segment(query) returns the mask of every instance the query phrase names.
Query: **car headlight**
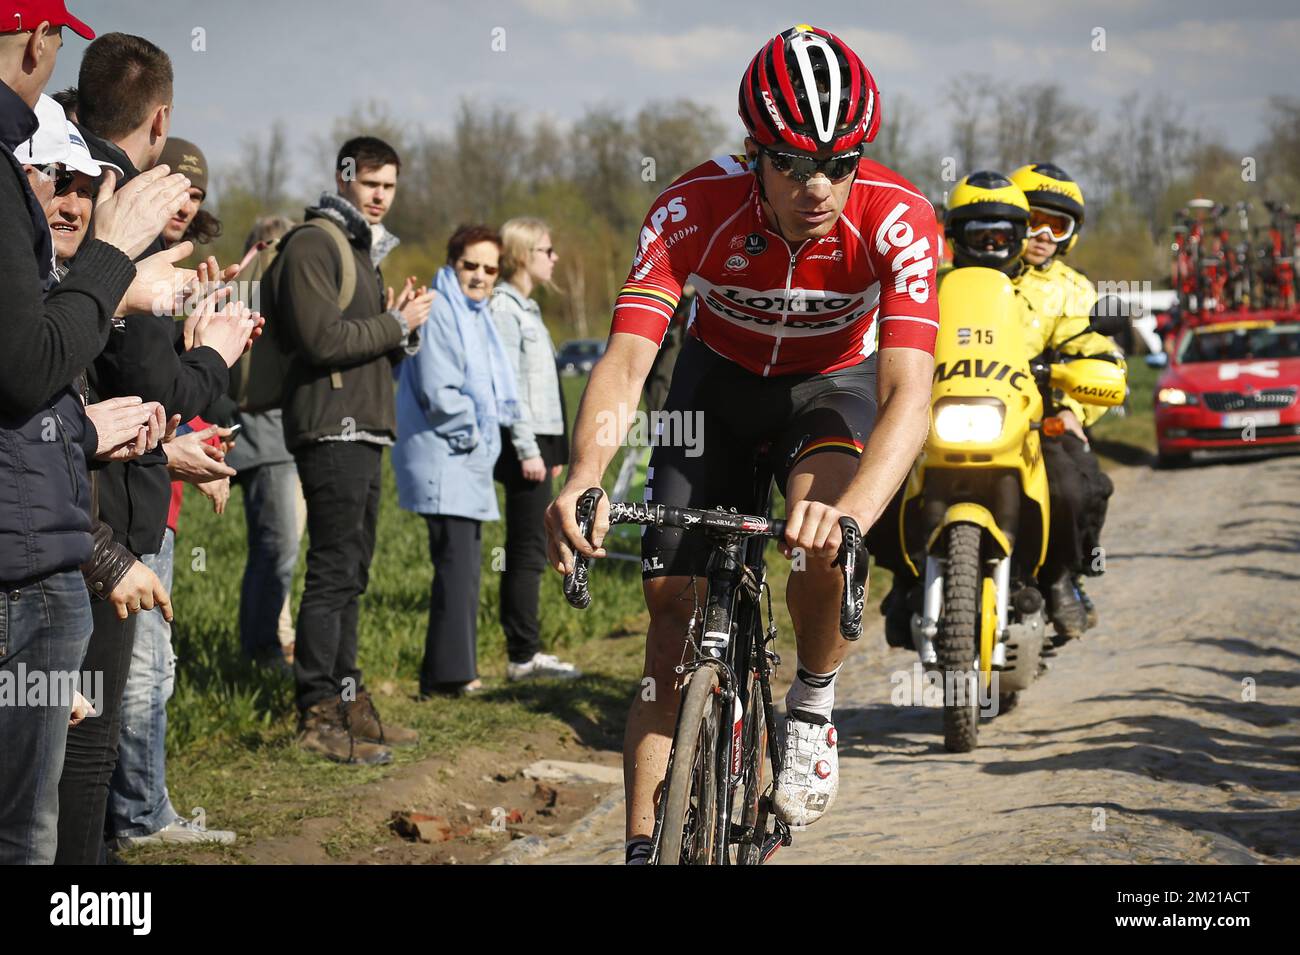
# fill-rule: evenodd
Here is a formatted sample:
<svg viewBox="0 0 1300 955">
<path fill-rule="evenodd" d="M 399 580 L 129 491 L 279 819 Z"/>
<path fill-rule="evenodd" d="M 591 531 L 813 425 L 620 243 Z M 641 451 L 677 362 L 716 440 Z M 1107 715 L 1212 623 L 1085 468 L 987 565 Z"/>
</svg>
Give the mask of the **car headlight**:
<svg viewBox="0 0 1300 955">
<path fill-rule="evenodd" d="M 1157 403 L 1172 406 L 1199 405 L 1199 397 L 1194 393 L 1189 393 L 1179 388 L 1173 387 L 1161 388 L 1157 395 Z"/>
<path fill-rule="evenodd" d="M 978 403 L 962 402 L 940 403 L 935 411 L 934 428 L 937 435 L 941 440 L 951 443 L 966 443 L 989 442 L 997 439 L 1001 433 L 1005 416 L 1005 407 L 999 400 Z"/>
</svg>

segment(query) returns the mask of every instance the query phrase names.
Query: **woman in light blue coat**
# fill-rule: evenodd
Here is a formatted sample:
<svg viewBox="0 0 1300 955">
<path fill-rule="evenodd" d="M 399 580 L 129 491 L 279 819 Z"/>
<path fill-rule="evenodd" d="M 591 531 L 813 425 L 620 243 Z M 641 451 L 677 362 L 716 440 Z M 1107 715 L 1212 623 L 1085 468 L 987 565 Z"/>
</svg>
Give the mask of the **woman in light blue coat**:
<svg viewBox="0 0 1300 955">
<path fill-rule="evenodd" d="M 518 398 L 514 374 L 490 316 L 487 306 L 499 265 L 500 240 L 496 232 L 486 226 L 460 226 L 448 243 L 448 263 L 434 278 L 436 297 L 418 354 L 398 366 L 397 441 L 392 457 L 401 507 L 426 517 L 434 572 L 425 653 L 420 676 L 420 693 L 457 695 L 479 689 L 476 656 L 482 521 L 499 519 L 493 476 L 494 465 L 501 448 L 500 429 L 518 418 Z"/>
</svg>

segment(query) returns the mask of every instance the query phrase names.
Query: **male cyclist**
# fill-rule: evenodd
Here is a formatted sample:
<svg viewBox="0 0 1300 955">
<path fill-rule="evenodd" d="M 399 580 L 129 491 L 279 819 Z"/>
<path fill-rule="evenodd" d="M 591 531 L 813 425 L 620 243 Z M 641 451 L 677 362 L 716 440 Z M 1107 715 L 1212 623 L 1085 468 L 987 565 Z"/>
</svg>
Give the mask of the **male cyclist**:
<svg viewBox="0 0 1300 955">
<path fill-rule="evenodd" d="M 580 407 L 568 482 L 547 513 L 551 564 L 571 571 L 574 551 L 601 557 L 609 506 L 602 500 L 591 548 L 579 533 L 573 512 L 580 493 L 596 485 L 618 447 L 597 437 L 604 423 L 628 419 L 685 283 L 698 289 L 695 308 L 664 408 L 671 415 L 693 415 L 703 430 L 703 450 L 656 441 L 647 481 L 646 500 L 667 505 L 732 508 L 752 512 L 764 502 L 751 499 L 756 454 L 766 445 L 787 505 L 786 556 L 802 551 L 786 590 L 799 653 L 796 677 L 787 697 L 785 758 L 774 799 L 775 812 L 789 825 L 808 825 L 823 816 L 837 792 L 836 734 L 831 720 L 835 678 L 848 649 L 838 632 L 839 573 L 833 566 L 842 514 L 869 528 L 899 486 L 925 439 L 938 314 L 934 282 L 936 224 L 930 203 L 905 179 L 861 155 L 881 123 L 879 94 L 873 78 L 856 54 L 834 34 L 802 24 L 771 39 L 752 60 L 741 81 L 738 110 L 748 132 L 744 156 L 723 156 L 690 170 L 660 195 L 645 220 L 630 274 L 616 302 L 608 350 L 593 371 Z M 657 690 L 634 699 L 624 745 L 629 862 L 644 862 L 649 853 L 657 791 L 664 777 L 678 705 L 674 668 L 683 658 L 695 576 L 705 575 L 706 542 L 680 532 L 649 529 L 642 538 L 644 592 L 651 617 L 644 672 Z"/>
<path fill-rule="evenodd" d="M 1108 409 L 1098 405 L 1084 405 L 1066 397 L 1060 403 L 1067 434 L 1042 443 L 1050 481 L 1059 487 L 1072 486 L 1077 508 L 1072 522 L 1053 521 L 1047 568 L 1053 572 L 1047 597 L 1058 634 L 1067 639 L 1078 636 L 1097 621 L 1095 608 L 1082 589 L 1080 577 L 1100 575 L 1102 563 L 1093 559 L 1114 483 L 1099 468 L 1084 429 L 1096 423 Z M 1051 331 L 1048 343 L 1055 344 L 1085 329 L 1098 296 L 1085 276 L 1060 260 L 1075 246 L 1084 220 L 1085 206 L 1081 188 L 1059 167 L 1051 163 L 1031 163 L 1014 171 L 1009 179 L 1022 190 L 1029 204 L 1028 240 L 1023 257 L 1025 265 L 1014 283 Z M 1074 340 L 1068 348 L 1072 351 L 1119 356 L 1113 344 L 1102 335 L 1088 334 Z"/>
</svg>

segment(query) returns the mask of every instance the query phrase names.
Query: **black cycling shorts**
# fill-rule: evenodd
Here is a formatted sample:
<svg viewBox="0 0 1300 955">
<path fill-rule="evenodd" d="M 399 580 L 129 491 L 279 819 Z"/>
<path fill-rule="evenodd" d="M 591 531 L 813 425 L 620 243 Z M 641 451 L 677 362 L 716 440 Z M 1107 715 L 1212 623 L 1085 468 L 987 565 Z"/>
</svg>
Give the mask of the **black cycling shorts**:
<svg viewBox="0 0 1300 955">
<path fill-rule="evenodd" d="M 831 373 L 761 377 L 722 357 L 693 337 L 688 337 L 677 360 L 647 473 L 645 500 L 649 503 L 698 508 L 722 507 L 744 513 L 763 513 L 767 488 L 756 487 L 756 465 L 764 452 L 777 486 L 784 492 L 789 475 L 798 463 L 814 454 L 836 452 L 859 456 L 873 427 L 877 411 L 876 357 Z M 687 536 L 680 529 L 652 528 L 643 530 L 641 547 L 643 578 L 705 575 L 710 542 L 698 533 Z"/>
</svg>

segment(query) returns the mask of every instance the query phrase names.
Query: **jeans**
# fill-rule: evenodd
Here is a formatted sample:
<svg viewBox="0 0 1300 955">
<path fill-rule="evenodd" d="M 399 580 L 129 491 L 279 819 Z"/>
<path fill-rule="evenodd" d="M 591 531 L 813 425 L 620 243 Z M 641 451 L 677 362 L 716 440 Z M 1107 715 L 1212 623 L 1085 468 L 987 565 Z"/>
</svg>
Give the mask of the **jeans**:
<svg viewBox="0 0 1300 955">
<path fill-rule="evenodd" d="M 242 472 L 236 480 L 243 489 L 248 540 L 248 557 L 242 582 L 239 621 L 241 646 L 245 655 L 255 658 L 281 647 L 280 620 L 291 591 L 294 571 L 297 563 L 302 530 L 299 514 L 302 492 L 296 467 L 292 462 L 259 466 Z"/>
<path fill-rule="evenodd" d="M 65 571 L 20 588 L 0 592 L 0 702 L 0 864 L 51 864 L 55 861 L 59 815 L 59 781 L 64 763 L 71 702 L 67 679 L 53 676 L 79 672 L 92 629 L 90 601 L 84 580 L 79 571 Z M 38 673 L 47 674 L 50 691 L 42 701 L 31 694 L 31 677 Z M 80 689 L 95 703 L 94 680 Z"/>
<path fill-rule="evenodd" d="M 105 862 L 104 832 L 109 788 L 117 761 L 121 721 L 121 704 L 132 658 L 138 614 L 121 621 L 109 601 L 94 600 L 91 604 L 93 628 L 82 665 L 83 670 L 102 676 L 102 693 L 96 707 L 98 717 L 86 719 L 68 732 L 66 755 L 59 784 L 58 843 L 55 864 L 95 865 Z"/>
<path fill-rule="evenodd" d="M 328 698 L 338 698 L 350 680 L 349 690 L 358 693 L 363 689 L 360 672 L 356 665 L 359 599 L 366 590 L 374 547 L 381 489 L 382 446 L 359 441 L 321 441 L 297 449 L 295 457 L 307 505 L 309 544 L 305 585 L 298 618 L 294 663 L 297 705 L 301 712 Z"/>
<path fill-rule="evenodd" d="M 425 652 L 420 675 L 420 690 L 425 693 L 470 682 L 476 678 L 477 622 L 481 576 L 481 522 L 469 518 L 425 514 L 429 535 L 430 556 L 434 568 Z"/>
<path fill-rule="evenodd" d="M 134 647 L 121 705 L 121 729 L 117 764 L 110 787 L 106 831 L 109 837 L 151 835 L 178 819 L 166 789 L 166 705 L 174 689 L 175 661 L 171 643 L 171 628 L 159 608 L 138 614 Z M 167 528 L 158 554 L 140 558 L 159 578 L 166 590 L 171 594 L 174 575 L 175 531 Z"/>
</svg>

